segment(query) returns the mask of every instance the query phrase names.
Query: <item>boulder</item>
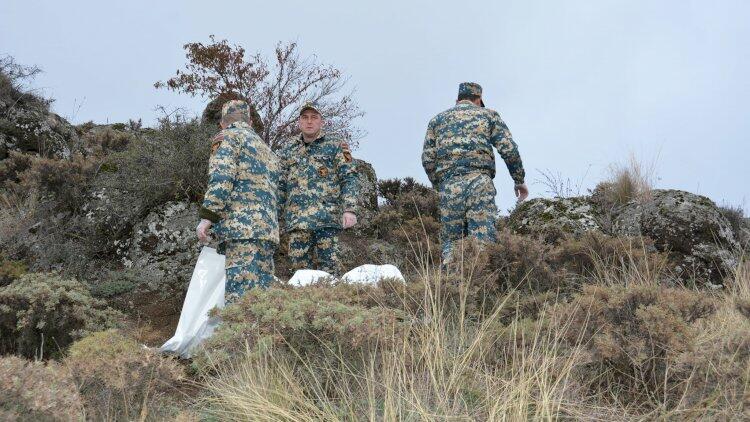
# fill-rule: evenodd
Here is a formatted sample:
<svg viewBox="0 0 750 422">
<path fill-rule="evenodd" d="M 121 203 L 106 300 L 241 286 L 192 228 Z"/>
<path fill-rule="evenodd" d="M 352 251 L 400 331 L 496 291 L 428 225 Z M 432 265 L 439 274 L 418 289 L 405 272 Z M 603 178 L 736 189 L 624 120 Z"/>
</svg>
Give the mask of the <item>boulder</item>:
<svg viewBox="0 0 750 422">
<path fill-rule="evenodd" d="M 371 227 L 375 216 L 378 210 L 378 201 L 377 178 L 374 168 L 370 163 L 356 158 L 354 162 L 356 166 L 359 189 L 360 189 L 357 208 L 359 230 L 365 230 Z"/>
<path fill-rule="evenodd" d="M 80 148 L 80 140 L 74 127 L 64 119 L 58 115 L 49 111 L 45 104 L 38 101 L 13 101 L 9 98 L 0 98 L 0 159 L 5 159 L 10 151 L 32 152 L 46 157 L 67 158 L 75 151 Z"/>
<path fill-rule="evenodd" d="M 650 200 L 641 202 L 633 201 L 617 210 L 612 229 L 614 235 L 642 235 L 653 239 L 656 248 L 669 254 L 674 266 L 675 273 L 685 280 L 704 280 L 714 284 L 720 284 L 725 276 L 732 273 L 738 263 L 738 253 L 740 246 L 729 223 L 714 203 L 706 197 L 679 190 L 653 190 Z"/>
<path fill-rule="evenodd" d="M 185 289 L 189 283 L 194 266 L 201 247 L 195 234 L 195 227 L 198 220 L 198 204 L 182 202 L 169 202 L 151 211 L 144 220 L 135 226 L 131 238 L 120 247 L 125 251 L 121 257 L 122 262 L 125 267 L 137 272 L 148 288 L 155 290 Z"/>
<path fill-rule="evenodd" d="M 520 204 L 511 214 L 508 220 L 509 227 L 518 233 L 529 235 L 540 235 L 549 241 L 553 241 L 565 234 L 580 235 L 588 231 L 596 230 L 601 231 L 596 214 L 595 208 L 588 197 L 557 198 L 536 198 Z"/>
</svg>

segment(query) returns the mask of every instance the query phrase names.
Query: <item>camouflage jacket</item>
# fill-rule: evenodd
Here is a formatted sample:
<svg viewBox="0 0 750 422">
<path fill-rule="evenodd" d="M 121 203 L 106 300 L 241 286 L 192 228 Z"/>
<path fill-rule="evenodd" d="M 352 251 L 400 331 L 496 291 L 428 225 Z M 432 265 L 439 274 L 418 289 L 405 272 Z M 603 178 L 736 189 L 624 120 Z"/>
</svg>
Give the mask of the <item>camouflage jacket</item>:
<svg viewBox="0 0 750 422">
<path fill-rule="evenodd" d="M 217 134 L 213 141 L 215 148 L 209 162 L 209 177 L 208 186 L 199 215 L 215 223 L 213 231 L 220 240 L 250 239 L 271 241 L 278 244 L 279 239 L 278 216 L 278 183 L 280 175 L 280 165 L 277 156 L 271 149 L 252 129 L 246 122 L 235 122 Z"/>
<path fill-rule="evenodd" d="M 423 146 L 422 163 L 430 181 L 436 188 L 443 181 L 454 176 L 470 173 L 481 172 L 494 178 L 496 170 L 493 147 L 497 149 L 506 164 L 512 178 L 516 184 L 524 183 L 525 174 L 519 152 L 508 128 L 496 111 L 477 106 L 468 101 L 460 101 L 453 107 L 435 116 L 429 123 Z"/>
<path fill-rule="evenodd" d="M 279 152 L 283 170 L 279 186 L 281 204 L 285 230 L 314 230 L 322 228 L 341 228 L 341 216 L 344 211 L 356 212 L 358 186 L 355 166 L 349 153 L 345 153 L 341 147 L 341 140 L 329 135 L 321 134 L 317 139 L 309 143 L 304 142 L 301 135 L 288 139 Z"/>
</svg>

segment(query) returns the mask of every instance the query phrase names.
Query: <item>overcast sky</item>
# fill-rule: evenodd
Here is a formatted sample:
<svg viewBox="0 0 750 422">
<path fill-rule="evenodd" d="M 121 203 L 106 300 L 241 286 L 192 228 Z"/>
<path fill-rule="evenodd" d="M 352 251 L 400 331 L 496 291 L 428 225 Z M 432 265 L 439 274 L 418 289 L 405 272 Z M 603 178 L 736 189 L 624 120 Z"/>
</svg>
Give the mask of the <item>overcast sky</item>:
<svg viewBox="0 0 750 422">
<path fill-rule="evenodd" d="M 373 163 L 380 178 L 413 176 L 426 183 L 420 160 L 423 136 L 430 117 L 453 104 L 460 81 L 476 81 L 484 87 L 484 103 L 500 112 L 519 145 L 533 196 L 546 196 L 540 170 L 561 174 L 584 192 L 605 177 L 610 164 L 625 161 L 631 152 L 647 163 L 655 163 L 657 187 L 682 189 L 706 195 L 718 203 L 750 208 L 750 145 L 750 1 L 573 0 L 556 2 L 536 0 L 469 2 L 446 1 L 310 2 L 285 1 L 269 2 L 177 2 L 132 0 L 127 2 L 3 0 L 0 4 L 0 53 L 11 54 L 22 64 L 39 65 L 45 72 L 34 84 L 55 100 L 54 110 L 74 122 L 119 122 L 138 117 L 151 124 L 157 115 L 155 106 L 184 107 L 198 115 L 205 104 L 202 100 L 153 88 L 154 81 L 166 79 L 185 63 L 183 43 L 208 40 L 210 33 L 243 46 L 249 51 L 271 52 L 277 41 L 298 41 L 302 51 L 345 71 L 365 116 L 357 124 L 369 132 L 355 155 Z M 512 182 L 502 162 L 498 160 L 498 203 L 503 211 L 513 206 Z"/>
</svg>

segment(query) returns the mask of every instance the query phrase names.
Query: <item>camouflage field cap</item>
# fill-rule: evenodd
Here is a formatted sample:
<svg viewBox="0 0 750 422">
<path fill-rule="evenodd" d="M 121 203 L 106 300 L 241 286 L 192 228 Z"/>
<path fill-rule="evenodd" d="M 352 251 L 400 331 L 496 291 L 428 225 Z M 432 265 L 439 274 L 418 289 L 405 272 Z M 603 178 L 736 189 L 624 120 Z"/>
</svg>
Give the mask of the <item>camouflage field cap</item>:
<svg viewBox="0 0 750 422">
<path fill-rule="evenodd" d="M 481 99 L 482 93 L 482 88 L 479 84 L 472 82 L 464 82 L 459 85 L 458 97 L 460 97 L 463 95 L 472 95 L 479 96 L 481 105 L 483 108 L 485 105 Z"/>
<path fill-rule="evenodd" d="M 225 103 L 222 107 L 222 118 L 228 115 L 237 113 L 238 114 L 242 114 L 250 117 L 249 105 L 245 101 L 239 100 L 230 100 Z"/>
<path fill-rule="evenodd" d="M 319 105 L 315 102 L 314 102 L 309 101 L 304 103 L 300 109 L 299 114 L 301 115 L 304 111 L 308 110 L 312 110 L 316 112 L 322 116 L 322 112 L 320 110 Z"/>
</svg>

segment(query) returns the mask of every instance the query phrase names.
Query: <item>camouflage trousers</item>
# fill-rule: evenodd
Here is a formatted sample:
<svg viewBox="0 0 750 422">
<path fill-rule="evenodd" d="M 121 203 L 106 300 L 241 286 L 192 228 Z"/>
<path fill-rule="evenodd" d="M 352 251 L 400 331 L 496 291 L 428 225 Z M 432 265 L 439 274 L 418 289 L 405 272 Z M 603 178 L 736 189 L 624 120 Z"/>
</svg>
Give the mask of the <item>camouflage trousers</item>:
<svg viewBox="0 0 750 422">
<path fill-rule="evenodd" d="M 451 252 L 458 241 L 467 236 L 476 239 L 481 243 L 496 241 L 496 230 L 495 226 L 497 210 L 495 202 L 496 189 L 490 176 L 480 173 L 471 173 L 471 174 L 455 176 L 441 183 L 439 192 L 442 252 L 444 261 L 449 261 Z"/>
<path fill-rule="evenodd" d="M 339 246 L 339 241 L 338 236 L 341 230 L 337 228 L 323 228 L 315 230 L 294 230 L 289 233 L 288 254 L 293 272 L 299 269 L 315 269 L 325 271 L 332 275 L 340 275 Z"/>
<path fill-rule="evenodd" d="M 236 301 L 244 294 L 246 290 L 255 287 L 267 288 L 274 279 L 274 262 L 273 257 L 276 246 L 273 242 L 260 240 L 233 240 L 222 243 L 222 249 L 226 258 L 226 274 L 225 301 L 227 305 Z"/>
</svg>

